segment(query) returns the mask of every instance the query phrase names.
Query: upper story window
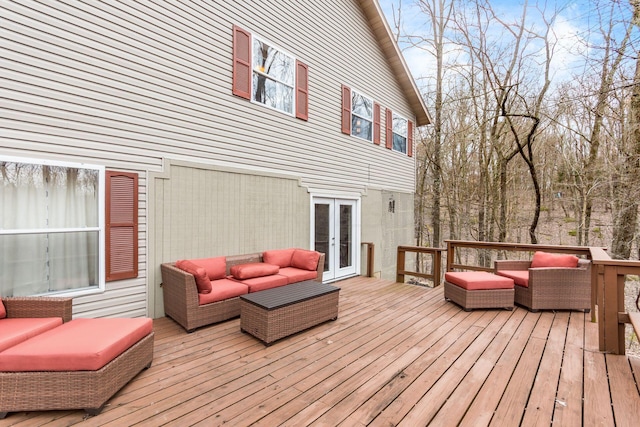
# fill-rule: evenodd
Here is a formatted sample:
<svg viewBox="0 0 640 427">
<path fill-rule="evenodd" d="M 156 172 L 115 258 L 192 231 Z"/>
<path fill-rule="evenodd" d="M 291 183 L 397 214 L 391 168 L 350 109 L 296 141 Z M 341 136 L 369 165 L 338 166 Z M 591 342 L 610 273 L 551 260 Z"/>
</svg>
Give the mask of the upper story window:
<svg viewBox="0 0 640 427">
<path fill-rule="evenodd" d="M 233 26 L 233 94 L 280 111 L 293 115 L 304 120 L 308 120 L 308 66 L 276 47 L 243 29 Z"/>
<path fill-rule="evenodd" d="M 351 135 L 359 137 L 372 142 L 373 134 L 373 101 L 369 98 L 362 95 L 354 90 L 352 90 L 351 101 Z"/>
<path fill-rule="evenodd" d="M 14 159 L 0 160 L 0 296 L 21 296 L 73 291 L 104 289 L 104 266 L 103 262 L 104 232 L 103 200 L 105 172 L 103 167 Z"/>
<path fill-rule="evenodd" d="M 254 36 L 253 41 L 252 100 L 254 101 L 285 112 L 289 114 L 293 114 L 294 99 L 295 71 L 295 59 L 283 52 Z"/>
<path fill-rule="evenodd" d="M 392 123 L 393 141 L 392 146 L 393 150 L 406 154 L 407 152 L 408 120 L 394 113 L 393 112 L 392 119 Z"/>
</svg>

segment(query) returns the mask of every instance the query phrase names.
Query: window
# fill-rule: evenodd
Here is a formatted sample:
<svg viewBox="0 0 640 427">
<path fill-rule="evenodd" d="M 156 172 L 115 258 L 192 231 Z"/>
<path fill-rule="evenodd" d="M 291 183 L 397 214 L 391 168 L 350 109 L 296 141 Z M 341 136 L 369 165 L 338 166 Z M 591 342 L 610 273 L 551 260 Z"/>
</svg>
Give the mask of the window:
<svg viewBox="0 0 640 427">
<path fill-rule="evenodd" d="M 342 132 L 346 134 L 358 137 L 368 141 L 372 141 L 376 144 L 380 144 L 380 105 L 371 99 L 348 87 L 342 84 Z"/>
<path fill-rule="evenodd" d="M 0 296 L 19 296 L 74 291 L 88 291 L 104 289 L 104 205 L 102 201 L 104 196 L 105 171 L 103 167 L 65 163 L 45 162 L 17 159 L 0 159 Z"/>
<path fill-rule="evenodd" d="M 366 97 L 355 91 L 352 91 L 351 112 L 351 135 L 362 138 L 369 141 L 372 141 L 373 135 L 373 101 L 369 98 Z"/>
<path fill-rule="evenodd" d="M 398 114 L 392 113 L 392 139 L 393 137 L 392 146 L 393 150 L 398 151 L 402 153 L 407 153 L 407 142 L 408 120 L 397 115 Z"/>
<path fill-rule="evenodd" d="M 304 120 L 308 120 L 308 66 L 280 49 L 242 29 L 234 26 L 234 35 L 233 90 L 234 94 L 272 108 L 295 116 Z"/>
<path fill-rule="evenodd" d="M 256 37 L 253 38 L 252 95 L 252 100 L 265 105 L 293 115 L 294 94 L 295 61 L 292 57 L 282 52 Z"/>
</svg>

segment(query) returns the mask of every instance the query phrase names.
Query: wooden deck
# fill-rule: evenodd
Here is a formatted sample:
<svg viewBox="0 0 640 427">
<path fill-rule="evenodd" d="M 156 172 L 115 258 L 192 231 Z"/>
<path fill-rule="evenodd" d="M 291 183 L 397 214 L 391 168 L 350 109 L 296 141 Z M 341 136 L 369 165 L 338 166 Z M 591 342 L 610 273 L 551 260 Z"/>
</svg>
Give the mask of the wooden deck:
<svg viewBox="0 0 640 427">
<path fill-rule="evenodd" d="M 337 283 L 341 288 L 339 318 L 273 344 L 269 348 L 239 330 L 239 319 L 200 329 L 189 335 L 167 317 L 155 320 L 156 340 L 153 367 L 143 372 L 108 402 L 100 416 L 88 417 L 81 411 L 68 411 L 10 414 L 0 425 L 38 426 L 87 425 L 185 425 L 335 426 L 415 426 L 430 425 L 497 426 L 542 425 L 578 426 L 582 425 L 625 426 L 637 425 L 640 414 L 640 394 L 635 378 L 640 379 L 640 358 L 600 354 L 596 327 L 583 312 L 531 313 L 523 309 L 464 311 L 443 299 L 442 287 L 432 289 L 361 277 Z"/>
</svg>

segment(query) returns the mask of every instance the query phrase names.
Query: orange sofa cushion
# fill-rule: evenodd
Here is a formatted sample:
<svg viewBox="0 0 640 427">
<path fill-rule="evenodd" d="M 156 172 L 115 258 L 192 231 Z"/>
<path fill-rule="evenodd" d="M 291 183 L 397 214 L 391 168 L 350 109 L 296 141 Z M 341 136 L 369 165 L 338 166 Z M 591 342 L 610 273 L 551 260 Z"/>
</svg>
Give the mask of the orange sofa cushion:
<svg viewBox="0 0 640 427">
<path fill-rule="evenodd" d="M 0 353 L 0 371 L 94 371 L 101 368 L 152 332 L 152 320 L 148 318 L 100 318 L 96 319 L 75 319 L 12 347 Z"/>
<path fill-rule="evenodd" d="M 296 250 L 292 248 L 290 249 L 270 250 L 263 252 L 263 261 L 266 263 L 277 265 L 281 268 L 289 267 L 291 265 L 291 261 L 295 251 Z"/>
<path fill-rule="evenodd" d="M 212 281 L 212 289 L 211 293 L 198 295 L 199 301 L 199 305 L 203 305 L 224 300 L 246 294 L 249 292 L 248 287 L 243 283 L 225 278 Z"/>
<path fill-rule="evenodd" d="M 529 274 L 528 270 L 499 270 L 495 273 L 500 276 L 507 277 L 513 279 L 515 284 L 524 287 L 528 288 L 529 282 Z"/>
<path fill-rule="evenodd" d="M 286 268 L 281 268 L 278 274 L 287 278 L 289 284 L 301 281 L 308 280 L 313 280 L 317 278 L 317 270 L 310 271 L 292 267 L 288 267 Z"/>
<path fill-rule="evenodd" d="M 202 258 L 198 259 L 194 259 L 190 260 L 195 264 L 201 267 L 205 268 L 209 279 L 211 281 L 219 279 L 224 279 L 226 276 L 226 257 L 222 257 Z"/>
<path fill-rule="evenodd" d="M 176 267 L 184 271 L 193 275 L 195 279 L 196 285 L 198 289 L 198 293 L 207 294 L 211 292 L 212 288 L 211 282 L 208 276 L 205 268 L 196 264 L 192 261 L 188 260 L 178 260 L 176 263 Z"/>
<path fill-rule="evenodd" d="M 0 319 L 2 319 L 6 317 L 6 310 L 1 298 L 0 299 Z"/>
<path fill-rule="evenodd" d="M 62 318 L 5 318 L 0 320 L 0 352 L 1 352 L 17 344 L 51 329 L 58 327 L 63 323 Z"/>
<path fill-rule="evenodd" d="M 468 290 L 480 290 L 503 289 L 514 289 L 514 282 L 512 279 L 486 272 L 445 272 L 445 280 L 450 283 Z"/>
<path fill-rule="evenodd" d="M 279 275 L 271 275 L 269 276 L 259 277 L 243 280 L 242 279 L 242 283 L 246 285 L 249 289 L 249 293 L 251 293 L 273 288 L 289 284 L 288 283 L 288 279 L 286 277 Z"/>
<path fill-rule="evenodd" d="M 300 249 L 295 249 L 291 261 L 291 267 L 297 268 L 305 270 L 317 270 L 318 262 L 321 254 L 315 251 Z"/>
<path fill-rule="evenodd" d="M 280 267 L 277 265 L 265 263 L 246 263 L 248 264 L 243 264 L 232 266 L 230 270 L 231 275 L 235 278 L 240 280 L 245 279 L 249 279 L 257 277 L 267 276 L 277 274 Z"/>
<path fill-rule="evenodd" d="M 579 258 L 573 255 L 565 254 L 557 254 L 538 251 L 534 253 L 531 264 L 531 268 L 551 267 L 570 268 L 577 268 Z"/>
</svg>

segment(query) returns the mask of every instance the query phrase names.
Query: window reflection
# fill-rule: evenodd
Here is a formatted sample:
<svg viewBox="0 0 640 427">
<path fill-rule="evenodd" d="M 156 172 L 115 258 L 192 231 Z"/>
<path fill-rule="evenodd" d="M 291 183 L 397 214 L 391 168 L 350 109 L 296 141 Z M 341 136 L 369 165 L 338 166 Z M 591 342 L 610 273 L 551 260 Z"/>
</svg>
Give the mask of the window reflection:
<svg viewBox="0 0 640 427">
<path fill-rule="evenodd" d="M 277 49 L 254 37 L 253 46 L 253 90 L 252 99 L 257 102 L 261 103 L 273 108 L 292 114 L 294 101 L 295 62 L 293 58 L 285 54 Z"/>
</svg>

